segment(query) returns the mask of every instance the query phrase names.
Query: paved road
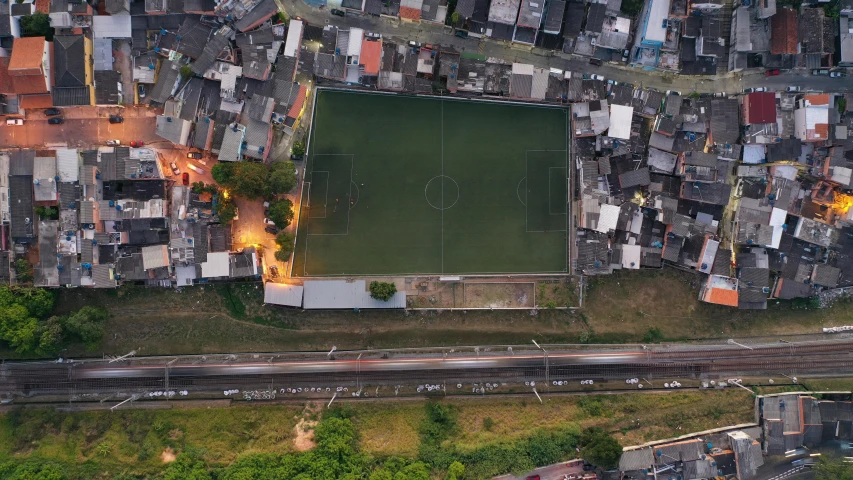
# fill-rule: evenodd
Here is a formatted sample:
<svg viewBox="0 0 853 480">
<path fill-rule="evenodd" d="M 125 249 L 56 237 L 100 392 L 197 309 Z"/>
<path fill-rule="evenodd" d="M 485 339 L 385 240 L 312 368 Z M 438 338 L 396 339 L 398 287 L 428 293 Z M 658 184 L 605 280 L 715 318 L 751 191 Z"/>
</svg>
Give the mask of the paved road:
<svg viewBox="0 0 853 480">
<path fill-rule="evenodd" d="M 532 476 L 539 475 L 541 480 L 563 480 L 568 474 L 579 474 L 583 473 L 582 467 L 568 467 L 566 462 L 556 464 L 535 469 L 517 476 L 510 474 L 494 477 L 494 480 L 524 480 Z"/>
<path fill-rule="evenodd" d="M 461 51 L 477 52 L 490 57 L 502 58 L 508 61 L 530 63 L 540 67 L 556 68 L 575 72 L 600 74 L 609 79 L 662 90 L 674 89 L 686 94 L 694 90 L 701 93 L 724 91 L 728 93 L 742 92 L 743 88 L 764 86 L 776 90 L 783 90 L 788 86 L 801 86 L 804 90 L 809 89 L 819 91 L 848 92 L 853 91 L 853 83 L 844 78 L 812 77 L 806 72 L 789 72 L 773 77 L 765 77 L 763 71 L 744 74 L 732 74 L 720 77 L 681 76 L 676 74 L 661 72 L 653 72 L 609 63 L 598 67 L 589 64 L 587 58 L 499 41 L 473 38 L 461 39 L 442 26 L 425 23 L 411 23 L 377 17 L 352 15 L 342 18 L 330 15 L 329 9 L 319 9 L 311 7 L 302 0 L 276 0 L 280 8 L 292 16 L 300 16 L 313 25 L 334 25 L 340 27 L 359 27 L 369 31 L 379 33 L 393 41 L 399 42 L 416 41 L 451 46 Z"/>
<path fill-rule="evenodd" d="M 0 145 L 7 147 L 38 147 L 48 145 L 64 144 L 73 148 L 86 148 L 103 143 L 109 139 L 118 139 L 125 145 L 134 140 L 141 140 L 148 143 L 164 141 L 155 135 L 155 118 L 146 112 L 124 114 L 124 122 L 120 124 L 110 124 L 108 119 L 109 113 L 92 109 L 84 113 L 72 112 L 65 113 L 65 123 L 58 125 L 50 125 L 41 113 L 28 115 L 23 126 L 0 128 Z"/>
</svg>

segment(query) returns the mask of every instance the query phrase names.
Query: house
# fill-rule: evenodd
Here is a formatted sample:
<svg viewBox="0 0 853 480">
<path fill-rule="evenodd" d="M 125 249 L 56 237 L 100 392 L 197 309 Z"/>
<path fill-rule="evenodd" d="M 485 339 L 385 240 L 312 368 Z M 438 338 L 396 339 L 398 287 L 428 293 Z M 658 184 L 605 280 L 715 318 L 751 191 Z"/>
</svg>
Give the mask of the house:
<svg viewBox="0 0 853 480">
<path fill-rule="evenodd" d="M 192 122 L 180 118 L 175 116 L 158 115 L 156 118 L 155 130 L 155 134 L 161 138 L 167 140 L 176 145 L 187 145 L 187 143 L 192 125 Z"/>
<path fill-rule="evenodd" d="M 743 123 L 753 125 L 753 124 L 776 123 L 776 95 L 772 92 L 752 92 L 746 96 L 742 106 L 743 110 Z"/>
<path fill-rule="evenodd" d="M 46 41 L 44 37 L 26 37 L 24 38 L 15 38 L 7 70 L 11 91 L 6 93 L 13 93 L 21 96 L 22 108 L 26 108 L 26 103 L 31 99 L 47 102 L 33 105 L 37 107 L 44 106 L 52 106 L 52 101 L 50 95 L 53 81 L 52 70 L 52 61 L 50 55 L 50 43 Z"/>
<path fill-rule="evenodd" d="M 519 11 L 516 29 L 514 34 L 513 41 L 531 45 L 535 44 L 538 31 L 541 25 L 544 8 L 544 2 L 540 1 L 526 0 L 522 0 Z"/>
<path fill-rule="evenodd" d="M 246 126 L 237 123 L 229 125 L 224 131 L 224 135 L 218 157 L 218 161 L 240 161 L 242 158 L 242 147 L 246 131 Z"/>
<path fill-rule="evenodd" d="M 771 25 L 768 14 L 775 13 L 775 0 L 756 3 L 772 5 L 772 8 L 761 8 L 757 5 L 751 6 L 741 6 L 736 8 L 732 14 L 732 22 L 730 35 L 729 64 L 729 71 L 741 71 L 749 67 L 748 62 L 748 55 L 765 54 L 770 53 L 771 33 Z"/>
<path fill-rule="evenodd" d="M 12 150 L 9 156 L 9 198 L 15 199 L 10 206 L 10 235 L 12 242 L 26 244 L 35 242 L 37 237 L 34 225 L 35 214 L 34 209 L 33 178 L 35 150 Z"/>
<path fill-rule="evenodd" d="M 160 62 L 160 67 L 157 75 L 157 79 L 155 84 L 148 94 L 148 103 L 162 105 L 173 95 L 180 81 L 180 65 L 177 61 L 171 60 L 165 60 Z"/>
<path fill-rule="evenodd" d="M 130 11 L 130 0 L 105 0 L 105 11 L 110 15 L 129 15 Z"/>
<path fill-rule="evenodd" d="M 567 2 L 564 0 L 552 0 L 549 5 L 543 28 L 543 32 L 547 34 L 558 35 L 560 34 Z M 470 2 L 473 6 L 473 2 Z"/>
<path fill-rule="evenodd" d="M 505 40 L 512 40 L 512 32 L 517 21 L 521 0 L 492 0 L 489 11 L 488 20 L 490 27 L 487 31 L 488 36 Z"/>
<path fill-rule="evenodd" d="M 53 69 L 54 79 L 53 100 L 55 106 L 73 106 L 92 105 L 94 98 L 92 43 L 90 39 L 83 35 L 56 35 L 54 39 L 53 52 L 54 56 Z"/>
<path fill-rule="evenodd" d="M 660 50 L 666 40 L 667 32 L 669 23 L 668 18 L 670 8 L 671 0 L 647 0 L 641 13 L 639 23 L 635 37 L 634 46 L 634 50 L 632 54 L 632 62 L 637 65 L 643 62 L 643 57 L 652 57 L 656 60 Z"/>
<path fill-rule="evenodd" d="M 823 142 L 829 139 L 830 110 L 834 111 L 834 94 L 809 94 L 798 100 L 794 112 L 794 136 L 804 142 Z"/>
<path fill-rule="evenodd" d="M 95 105 L 119 105 L 122 101 L 122 87 L 121 74 L 113 70 L 96 70 L 94 73 L 95 87 Z"/>
<path fill-rule="evenodd" d="M 738 279 L 720 275 L 709 275 L 702 290 L 700 292 L 700 300 L 709 303 L 733 307 L 738 307 L 739 298 Z"/>
<path fill-rule="evenodd" d="M 378 76 L 382 58 L 382 40 L 380 39 L 364 38 L 362 42 L 361 53 L 359 57 L 359 63 L 363 69 L 363 74 L 366 76 Z"/>
<path fill-rule="evenodd" d="M 840 44 L 840 57 L 838 66 L 843 67 L 853 67 L 853 17 L 849 16 L 842 16 L 839 18 Z"/>
<path fill-rule="evenodd" d="M 770 18 L 771 28 L 771 53 L 775 55 L 794 55 L 798 53 L 799 38 L 798 15 L 796 10 L 789 8 L 781 8 Z"/>
<path fill-rule="evenodd" d="M 732 144 L 736 143 L 740 135 L 739 106 L 737 99 L 713 99 L 711 103 L 711 118 L 710 137 L 712 142 L 716 144 Z"/>
<path fill-rule="evenodd" d="M 98 39 L 130 39 L 132 36 L 131 17 L 128 15 L 98 15 L 93 17 L 92 22 L 92 28 L 93 38 Z"/>
</svg>

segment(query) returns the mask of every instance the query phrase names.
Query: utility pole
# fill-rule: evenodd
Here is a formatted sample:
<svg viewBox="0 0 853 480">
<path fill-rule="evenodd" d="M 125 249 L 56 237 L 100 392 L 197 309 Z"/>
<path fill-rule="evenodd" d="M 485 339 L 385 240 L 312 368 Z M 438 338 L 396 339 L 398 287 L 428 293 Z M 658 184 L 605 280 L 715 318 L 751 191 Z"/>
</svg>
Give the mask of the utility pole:
<svg viewBox="0 0 853 480">
<path fill-rule="evenodd" d="M 545 369 L 545 373 L 546 389 L 550 384 L 550 380 L 548 356 L 547 351 L 534 340 L 532 340 L 533 344 L 537 347 L 543 351 L 543 356 Z"/>
</svg>

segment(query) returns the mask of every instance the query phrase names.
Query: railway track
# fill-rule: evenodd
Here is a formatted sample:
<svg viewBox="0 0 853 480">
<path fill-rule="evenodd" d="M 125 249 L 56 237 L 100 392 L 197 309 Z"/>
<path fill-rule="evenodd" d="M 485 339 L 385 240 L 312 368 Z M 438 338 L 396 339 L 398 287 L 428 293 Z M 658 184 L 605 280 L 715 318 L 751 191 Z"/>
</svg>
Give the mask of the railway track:
<svg viewBox="0 0 853 480">
<path fill-rule="evenodd" d="M 150 358 L 141 358 L 112 363 L 102 360 L 65 363 L 45 362 L 6 362 L 0 369 L 0 395 L 33 397 L 45 395 L 76 396 L 87 394 L 138 393 L 160 390 L 185 390 L 189 392 L 213 392 L 236 388 L 242 389 L 317 388 L 326 389 L 429 384 L 453 385 L 494 384 L 537 384 L 547 388 L 556 381 L 577 382 L 581 380 L 610 381 L 632 378 L 670 379 L 717 379 L 729 376 L 750 376 L 797 375 L 835 373 L 841 375 L 853 373 L 853 342 L 838 341 L 820 343 L 756 345 L 750 349 L 725 345 L 714 348 L 670 348 L 607 350 L 602 352 L 586 351 L 528 351 L 509 356 L 502 352 L 485 355 L 458 354 L 443 356 L 393 355 L 386 352 L 373 352 L 373 356 L 364 358 L 343 351 L 338 357 L 307 355 L 295 359 L 276 361 L 271 357 L 265 362 L 253 361 L 232 363 L 178 362 L 172 357 L 170 364 Z"/>
</svg>

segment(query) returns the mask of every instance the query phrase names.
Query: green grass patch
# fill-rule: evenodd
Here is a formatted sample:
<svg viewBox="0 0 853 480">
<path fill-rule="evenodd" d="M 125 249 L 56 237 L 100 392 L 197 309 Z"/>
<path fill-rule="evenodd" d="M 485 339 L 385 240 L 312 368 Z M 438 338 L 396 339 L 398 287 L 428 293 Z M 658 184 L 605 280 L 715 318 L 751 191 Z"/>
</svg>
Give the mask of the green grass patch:
<svg viewBox="0 0 853 480">
<path fill-rule="evenodd" d="M 331 91 L 320 91 L 316 98 L 316 109 L 307 164 L 293 272 L 299 276 L 401 274 L 565 272 L 567 265 L 567 109 Z"/>
</svg>

